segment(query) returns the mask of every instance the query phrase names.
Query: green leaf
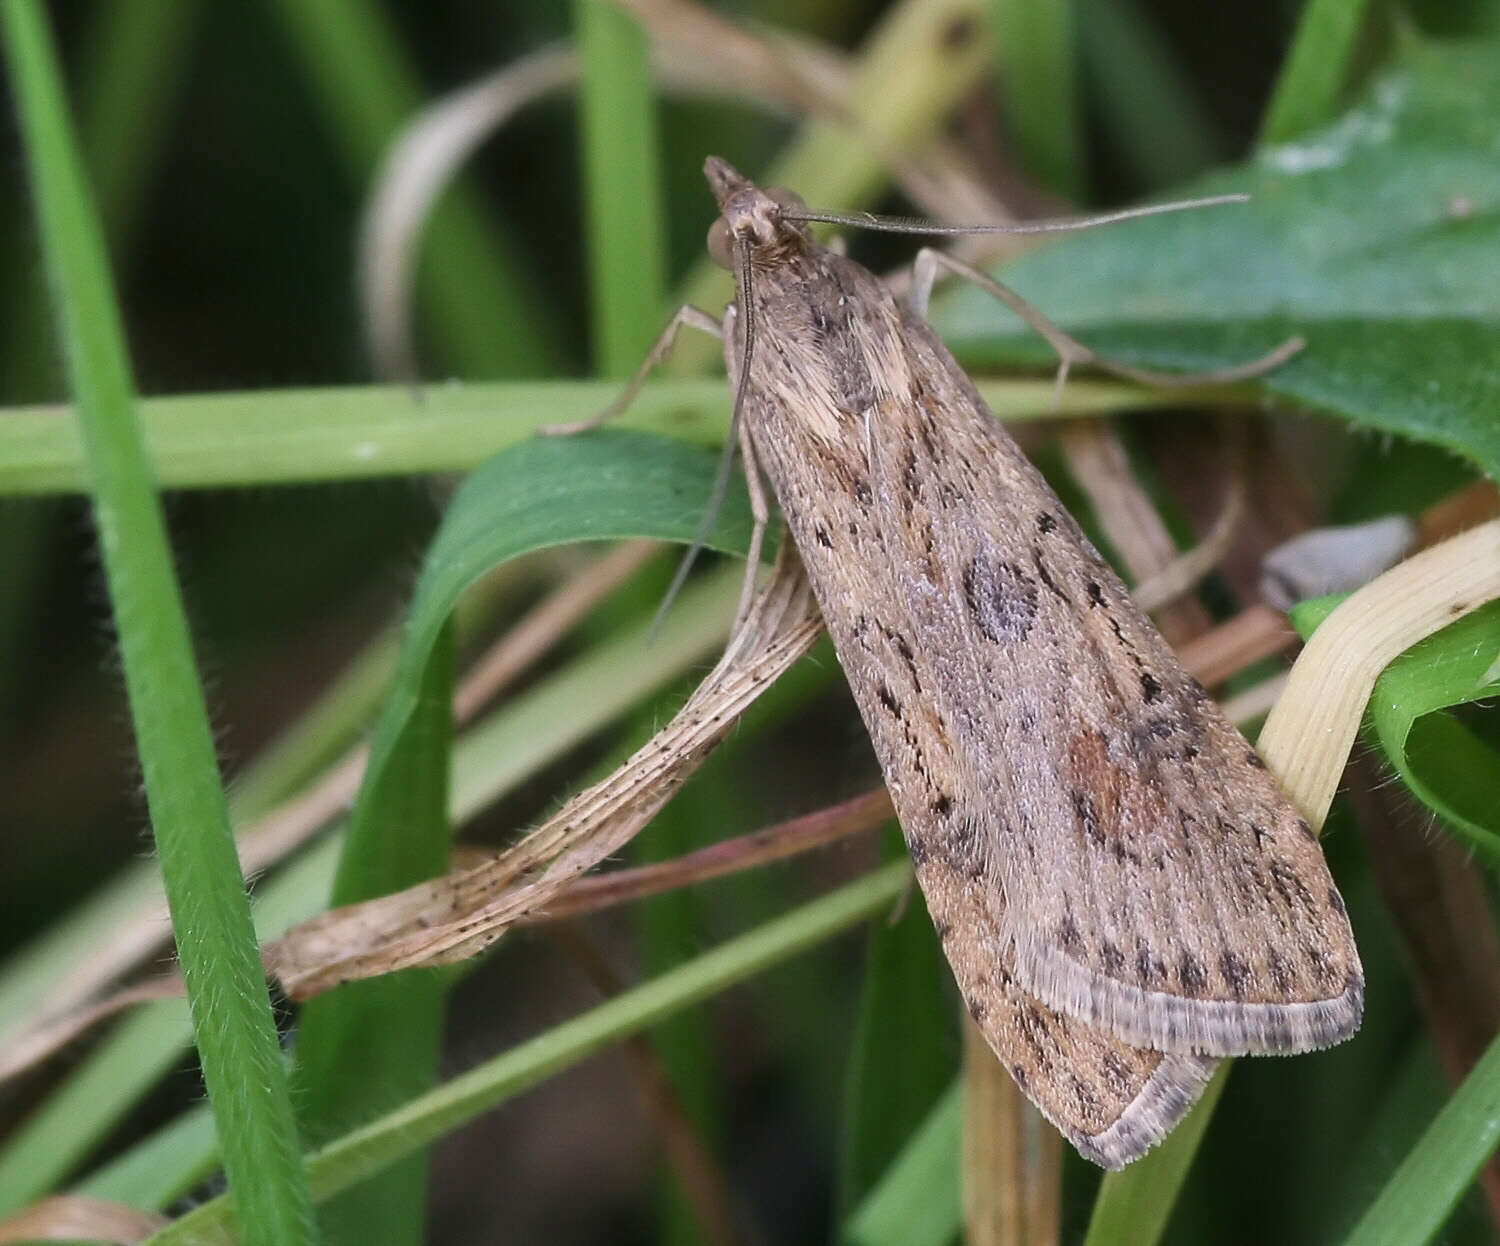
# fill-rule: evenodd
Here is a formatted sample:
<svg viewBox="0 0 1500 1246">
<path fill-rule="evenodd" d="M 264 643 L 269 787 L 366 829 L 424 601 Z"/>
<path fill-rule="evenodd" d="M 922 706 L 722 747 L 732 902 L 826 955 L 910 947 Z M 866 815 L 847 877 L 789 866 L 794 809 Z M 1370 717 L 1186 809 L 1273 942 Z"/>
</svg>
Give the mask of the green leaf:
<svg viewBox="0 0 1500 1246">
<path fill-rule="evenodd" d="M 1493 776 L 1500 773 L 1500 755 L 1492 744 L 1446 710 L 1500 693 L 1500 602 L 1491 602 L 1431 636 L 1394 660 L 1376 681 L 1367 722 L 1384 755 L 1412 793 L 1494 866 L 1500 866 L 1500 806 L 1496 803 Z M 1332 597 L 1298 604 L 1291 617 L 1303 635 L 1310 635 L 1342 598 Z"/>
<path fill-rule="evenodd" d="M 860 1009 L 847 1075 L 838 1205 L 845 1216 L 863 1201 L 915 1133 L 955 1074 L 954 1062 L 961 1045 L 953 1022 L 958 1013 L 947 985 L 952 979 L 919 892 L 912 892 L 898 921 L 877 926 L 870 931 Z M 889 823 L 883 836 L 882 855 L 887 860 L 905 860 L 906 850 L 898 827 Z"/>
<path fill-rule="evenodd" d="M 890 1167 L 879 1185 L 867 1196 L 851 1218 L 845 1240 L 852 1246 L 945 1246 L 958 1236 L 961 1226 L 961 1146 L 963 1086 L 959 1078 L 933 1108 Z"/>
<path fill-rule="evenodd" d="M 661 539 L 692 540 L 711 504 L 715 456 L 671 440 L 618 430 L 571 438 L 538 438 L 518 445 L 476 470 L 456 493 L 428 553 L 413 598 L 392 688 L 373 736 L 365 788 L 383 783 L 383 772 L 406 741 L 428 661 L 459 595 L 485 571 L 511 557 L 557 543 L 628 538 L 645 533 Z M 731 489 L 705 542 L 711 549 L 742 550 L 748 545 L 749 507 L 744 495 Z"/>
<path fill-rule="evenodd" d="M 1371 703 L 1371 722 L 1384 752 L 1413 794 L 1495 863 L 1500 864 L 1500 807 L 1496 803 L 1495 776 L 1500 774 L 1500 758 L 1492 747 L 1452 715 L 1438 711 L 1500 693 L 1500 605 L 1500 601 L 1479 609 L 1413 648 L 1391 665 L 1378 681 Z"/>
<path fill-rule="evenodd" d="M 1295 143 L 1263 148 L 1250 163 L 1184 187 L 1185 193 L 1249 191 L 1252 203 L 1145 219 L 1070 237 L 1007 266 L 1004 278 L 1041 309 L 1101 352 L 1161 368 L 1197 370 L 1244 362 L 1295 334 L 1306 338 L 1306 349 L 1260 382 L 1267 393 L 1361 424 L 1443 446 L 1497 475 L 1500 466 L 1500 281 L 1500 163 L 1495 160 L 1491 120 L 1500 109 L 1500 52 L 1495 44 L 1439 45 L 1413 43 L 1347 115 Z M 970 363 L 1043 366 L 1049 353 L 986 295 L 970 286 L 943 298 L 934 320 Z"/>
<path fill-rule="evenodd" d="M 1429 1241 L 1438 1231 L 1500 1141 L 1500 1038 L 1493 1042 L 1347 1238 L 1343 1246 L 1406 1246 Z"/>
</svg>

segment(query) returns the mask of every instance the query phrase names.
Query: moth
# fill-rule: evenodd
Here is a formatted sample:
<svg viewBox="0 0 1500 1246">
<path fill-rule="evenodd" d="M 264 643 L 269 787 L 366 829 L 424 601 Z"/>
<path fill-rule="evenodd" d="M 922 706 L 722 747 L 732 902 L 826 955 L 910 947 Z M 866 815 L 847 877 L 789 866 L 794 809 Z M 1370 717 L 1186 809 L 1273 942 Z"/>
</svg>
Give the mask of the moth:
<svg viewBox="0 0 1500 1246">
<path fill-rule="evenodd" d="M 1188 674 L 919 313 L 861 265 L 813 241 L 807 223 L 830 215 L 808 212 L 793 195 L 762 191 L 717 157 L 704 170 L 720 209 L 709 249 L 738 279 L 722 327 L 701 311 L 682 309 L 638 377 L 665 352 L 681 322 L 722 332 L 758 533 L 768 519 L 767 480 L 805 568 L 882 769 L 932 919 L 970 1014 L 1021 1089 L 1086 1158 L 1119 1169 L 1164 1137 L 1192 1105 L 1220 1057 L 1308 1051 L 1345 1040 L 1360 1024 L 1364 980 L 1348 918 L 1315 836 L 1245 740 Z M 914 284 L 920 305 L 942 254 L 924 251 Z M 1034 313 L 1034 322 L 1074 359 L 1083 349 Z M 1006 288 L 970 273 L 1015 306 Z"/>
</svg>

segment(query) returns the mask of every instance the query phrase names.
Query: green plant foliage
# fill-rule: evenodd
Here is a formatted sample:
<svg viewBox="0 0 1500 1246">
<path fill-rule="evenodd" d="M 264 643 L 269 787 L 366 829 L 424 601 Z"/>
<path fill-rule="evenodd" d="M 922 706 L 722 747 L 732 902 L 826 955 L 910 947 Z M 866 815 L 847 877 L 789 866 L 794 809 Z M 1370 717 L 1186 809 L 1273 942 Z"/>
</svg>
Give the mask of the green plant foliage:
<svg viewBox="0 0 1500 1246">
<path fill-rule="evenodd" d="M 1493 741 L 1468 726 L 1451 709 L 1500 694 L 1500 603 L 1491 603 L 1446 627 L 1396 659 L 1379 677 L 1370 704 L 1368 725 L 1386 760 L 1397 771 L 1408 790 L 1493 866 L 1500 867 L 1500 800 L 1494 780 L 1500 773 L 1500 752 Z M 1293 612 L 1293 622 L 1308 636 L 1343 598 L 1335 597 L 1302 603 Z"/>
<path fill-rule="evenodd" d="M 1306 349 L 1261 382 L 1269 395 L 1356 423 L 1446 447 L 1494 476 L 1500 462 L 1500 284 L 1492 280 L 1500 230 L 1500 164 L 1494 159 L 1492 118 L 1500 111 L 1500 44 L 1431 45 L 1413 42 L 1340 119 L 1293 142 L 1262 148 L 1247 162 L 1179 189 L 1186 195 L 1247 191 L 1252 203 L 1151 218 L 1067 238 L 1007 267 L 1003 277 L 1047 314 L 1102 352 L 1143 364 L 1187 371 L 1222 367 L 1254 357 L 1296 334 L 1306 339 Z M 966 360 L 978 364 L 1042 364 L 1049 356 L 992 298 L 973 288 L 957 288 L 935 305 L 934 321 Z"/>
</svg>

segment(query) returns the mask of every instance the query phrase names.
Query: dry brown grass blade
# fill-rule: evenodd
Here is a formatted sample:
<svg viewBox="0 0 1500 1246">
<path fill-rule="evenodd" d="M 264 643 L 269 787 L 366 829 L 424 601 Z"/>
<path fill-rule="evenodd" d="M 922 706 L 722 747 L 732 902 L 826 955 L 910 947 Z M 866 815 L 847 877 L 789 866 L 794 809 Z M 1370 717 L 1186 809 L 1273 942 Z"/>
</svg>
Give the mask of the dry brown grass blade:
<svg viewBox="0 0 1500 1246">
<path fill-rule="evenodd" d="M 1207 687 L 1216 686 L 1256 661 L 1285 652 L 1295 647 L 1300 638 L 1282 613 L 1264 604 L 1257 603 L 1219 626 L 1178 646 L 1178 655 L 1186 668 Z"/>
<path fill-rule="evenodd" d="M 56 982 L 35 1011 L 36 1023 L 7 1038 L 0 1053 L 0 1080 L 32 1064 L 106 1016 L 141 1000 L 128 989 L 90 1009 L 85 1001 L 143 964 L 167 943 L 172 926 L 160 889 L 120 922 L 93 954 Z M 490 647 L 461 680 L 454 694 L 455 722 L 466 723 L 533 662 L 552 648 L 584 615 L 632 574 L 658 546 L 651 542 L 637 541 L 623 544 L 569 578 L 540 601 Z M 362 745 L 346 755 L 312 785 L 241 829 L 236 840 L 243 871 L 250 876 L 279 862 L 347 810 L 358 791 L 368 752 Z"/>
<path fill-rule="evenodd" d="M 1070 421 L 1062 428 L 1061 443 L 1072 476 L 1088 497 L 1105 536 L 1118 555 L 1130 577 L 1140 583 L 1174 563 L 1179 555 L 1178 548 L 1145 491 L 1134 477 L 1123 445 L 1108 424 L 1097 421 Z M 1176 647 L 1207 630 L 1212 621 L 1199 602 L 1183 599 L 1161 610 L 1156 621 L 1163 635 Z"/>
<path fill-rule="evenodd" d="M 449 963 L 475 955 L 525 915 L 544 909 L 563 887 L 629 841 L 670 798 L 762 690 L 809 648 L 821 631 L 821 620 L 790 542 L 785 542 L 776 568 L 720 662 L 669 725 L 607 779 L 573 798 L 552 818 L 498 858 L 472 871 L 449 875 L 392 895 L 327 913 L 300 925 L 266 951 L 267 968 L 293 999 L 304 999 L 345 981 L 422 965 Z"/>
<path fill-rule="evenodd" d="M 836 805 L 689 853 L 668 861 L 580 878 L 550 901 L 546 909 L 524 919 L 530 924 L 583 915 L 781 860 L 875 828 L 894 816 L 888 792 L 882 787 Z"/>
<path fill-rule="evenodd" d="M 185 985 L 179 972 L 175 971 L 117 991 L 96 1002 L 58 1014 L 21 1033 L 0 1052 L 0 1083 L 41 1062 L 84 1033 L 119 1013 L 142 1003 L 185 996 Z"/>
<path fill-rule="evenodd" d="M 968 1246 L 1055 1246 L 1060 1237 L 1062 1136 L 1040 1115 L 996 1058 L 971 1018 L 963 1017 L 964 1046 L 963 1205 Z"/>
<path fill-rule="evenodd" d="M 893 815 L 888 792 L 882 787 L 836 805 L 653 865 L 578 877 L 552 897 L 545 908 L 519 917 L 516 923 L 532 925 L 590 913 L 784 859 L 875 828 Z M 28 1033 L 20 1044 L 9 1047 L 0 1061 L 0 1082 L 47 1058 L 76 1037 L 119 1012 L 146 1000 L 175 997 L 183 992 L 180 977 L 174 973 L 117 992 Z M 1237 724 L 1263 715 L 1285 683 L 1280 675 L 1223 703 L 1226 714 Z M 485 853 L 462 864 L 465 872 L 487 868 L 496 860 L 493 854 Z M 1201 679 L 1206 671 L 1187 656 L 1183 664 Z M 1217 661 L 1218 650 L 1210 648 L 1203 651 Z M 1218 631 L 1234 628 L 1233 620 Z"/>
<path fill-rule="evenodd" d="M 0 1246 L 18 1243 L 51 1242 L 84 1242 L 117 1244 L 129 1246 L 146 1240 L 170 1222 L 166 1217 L 118 1203 L 70 1195 L 44 1199 L 0 1221 Z"/>
<path fill-rule="evenodd" d="M 1493 520 L 1412 557 L 1348 597 L 1312 636 L 1293 668 L 1286 691 L 1274 707 L 1259 738 L 1259 750 L 1271 771 L 1314 827 L 1323 824 L 1378 674 L 1400 653 L 1438 629 L 1500 595 L 1500 520 Z"/>
</svg>

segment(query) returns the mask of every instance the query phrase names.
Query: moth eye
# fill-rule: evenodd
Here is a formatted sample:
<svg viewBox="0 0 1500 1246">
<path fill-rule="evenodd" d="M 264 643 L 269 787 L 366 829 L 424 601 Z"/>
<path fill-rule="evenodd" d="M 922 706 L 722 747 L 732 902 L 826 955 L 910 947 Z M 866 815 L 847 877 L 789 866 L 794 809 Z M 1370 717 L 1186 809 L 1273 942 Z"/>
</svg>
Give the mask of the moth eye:
<svg viewBox="0 0 1500 1246">
<path fill-rule="evenodd" d="M 783 188 L 773 188 L 767 192 L 768 197 L 784 209 L 795 211 L 805 211 L 807 207 L 806 202 L 794 191 Z"/>
<path fill-rule="evenodd" d="M 730 271 L 734 270 L 733 252 L 731 232 L 727 222 L 722 216 L 717 218 L 710 227 L 707 236 L 707 250 L 712 261 L 720 267 Z"/>
</svg>

